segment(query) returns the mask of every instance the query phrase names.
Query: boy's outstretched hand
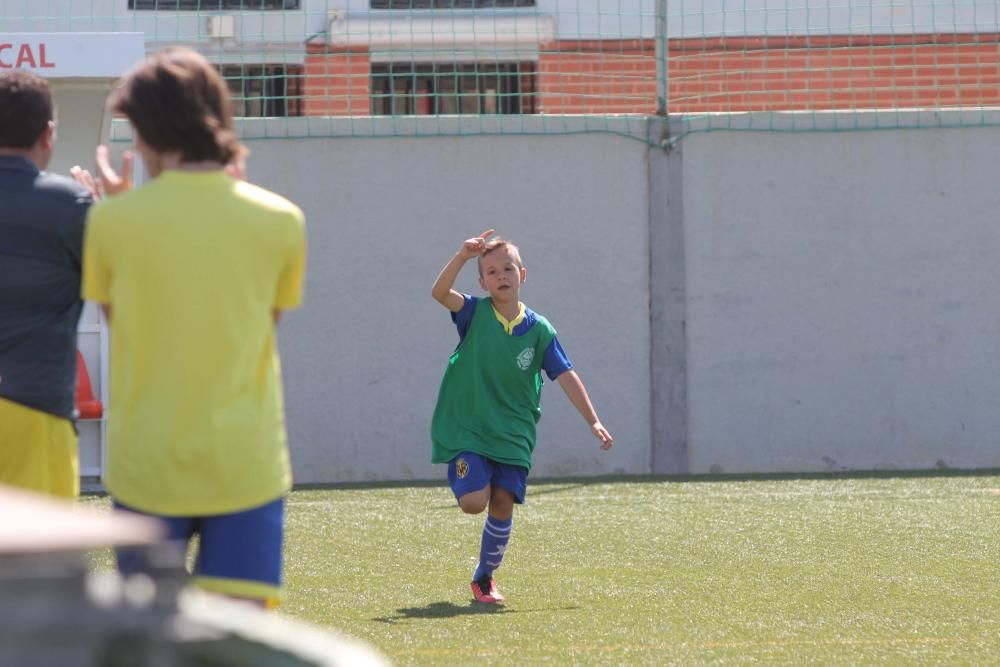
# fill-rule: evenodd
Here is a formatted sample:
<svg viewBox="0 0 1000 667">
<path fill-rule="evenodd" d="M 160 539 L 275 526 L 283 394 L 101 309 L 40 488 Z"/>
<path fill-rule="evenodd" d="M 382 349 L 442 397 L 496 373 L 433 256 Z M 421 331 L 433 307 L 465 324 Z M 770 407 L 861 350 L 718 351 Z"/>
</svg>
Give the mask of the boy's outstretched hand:
<svg viewBox="0 0 1000 667">
<path fill-rule="evenodd" d="M 591 425 L 592 432 L 601 442 L 601 447 L 604 451 L 610 449 L 613 445 L 613 438 L 609 431 L 605 428 L 601 422 L 597 421 Z"/>
<path fill-rule="evenodd" d="M 464 242 L 459 254 L 465 259 L 472 259 L 480 256 L 485 252 L 487 239 L 495 233 L 495 229 L 487 229 L 480 236 L 468 239 Z"/>
</svg>

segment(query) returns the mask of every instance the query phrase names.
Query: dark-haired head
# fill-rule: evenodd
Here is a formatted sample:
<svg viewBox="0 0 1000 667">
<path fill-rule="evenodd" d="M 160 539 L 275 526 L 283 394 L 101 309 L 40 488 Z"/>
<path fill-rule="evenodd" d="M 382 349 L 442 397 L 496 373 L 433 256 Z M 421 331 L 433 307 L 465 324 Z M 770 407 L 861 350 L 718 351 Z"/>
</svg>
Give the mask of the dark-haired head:
<svg viewBox="0 0 1000 667">
<path fill-rule="evenodd" d="M 54 106 L 49 84 L 39 76 L 26 70 L 13 70 L 0 73 L 0 149 L 30 149 L 40 141 L 54 119 Z"/>
<path fill-rule="evenodd" d="M 239 141 L 234 126 L 228 89 L 220 74 L 202 55 L 187 47 L 173 47 L 152 55 L 126 75 L 112 94 L 110 105 L 112 110 L 127 117 L 143 143 L 152 150 L 162 154 L 177 154 L 182 162 L 215 162 L 226 164 L 238 161 L 247 151 Z"/>
</svg>

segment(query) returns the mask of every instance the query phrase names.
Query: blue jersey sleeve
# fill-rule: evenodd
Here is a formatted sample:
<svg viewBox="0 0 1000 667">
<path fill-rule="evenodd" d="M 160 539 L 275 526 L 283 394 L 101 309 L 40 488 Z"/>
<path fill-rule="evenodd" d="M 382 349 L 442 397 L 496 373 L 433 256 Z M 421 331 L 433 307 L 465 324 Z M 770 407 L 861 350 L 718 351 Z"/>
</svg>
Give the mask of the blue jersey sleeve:
<svg viewBox="0 0 1000 667">
<path fill-rule="evenodd" d="M 457 328 L 460 338 L 460 343 L 464 338 L 469 330 L 476 307 L 477 298 L 467 294 L 463 294 L 464 302 L 460 311 L 451 313 L 451 317 Z"/>
<path fill-rule="evenodd" d="M 546 349 L 544 355 L 542 368 L 544 369 L 550 380 L 554 380 L 564 372 L 573 368 L 573 366 L 562 347 L 557 338 L 554 337 Z"/>
</svg>

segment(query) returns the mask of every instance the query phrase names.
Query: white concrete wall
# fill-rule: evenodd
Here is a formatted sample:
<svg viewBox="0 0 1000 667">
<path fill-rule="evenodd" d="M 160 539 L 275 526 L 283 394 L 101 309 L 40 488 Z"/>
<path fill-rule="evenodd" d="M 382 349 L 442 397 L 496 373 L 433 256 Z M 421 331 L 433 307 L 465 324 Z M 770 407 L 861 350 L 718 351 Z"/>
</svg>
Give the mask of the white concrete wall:
<svg viewBox="0 0 1000 667">
<path fill-rule="evenodd" d="M 448 313 L 429 297 L 432 282 L 463 240 L 491 227 L 520 244 L 528 272 L 522 300 L 550 319 L 618 445 L 605 454 L 556 384 L 546 382 L 533 476 L 650 472 L 650 401 L 647 152 L 644 144 L 608 134 L 570 137 L 486 137 L 394 139 L 308 139 L 288 141 L 251 141 L 250 178 L 293 199 L 305 210 L 308 221 L 309 267 L 305 308 L 287 315 L 279 329 L 294 466 L 298 482 L 443 478 L 445 468 L 430 466 L 429 424 L 444 366 L 458 339 Z M 461 276 L 457 288 L 481 295 L 472 265 Z"/>
<path fill-rule="evenodd" d="M 686 293 L 687 456 L 691 472 L 752 472 L 1000 466 L 1000 290 L 1000 234 L 996 233 L 1000 199 L 995 164 L 1000 145 L 1000 128 L 786 134 L 718 132 L 688 135 L 681 143 Z"/>
<path fill-rule="evenodd" d="M 767 472 L 1000 466 L 1000 385 L 994 370 L 1000 366 L 1000 245 L 993 222 L 1000 196 L 992 181 L 992 160 L 1000 146 L 1000 130 L 974 128 L 876 132 L 714 132 L 689 134 L 670 155 L 615 135 L 252 141 L 251 177 L 301 203 L 309 218 L 310 266 L 306 307 L 281 324 L 290 429 L 298 482 L 435 478 L 442 473 L 428 464 L 428 424 L 443 366 L 457 339 L 446 314 L 427 295 L 434 276 L 462 239 L 491 226 L 521 242 L 529 271 L 524 300 L 552 319 L 619 444 L 603 455 L 556 385 L 547 385 L 534 475 L 585 475 L 609 473 Z M 471 268 L 459 287 L 477 291 Z"/>
<path fill-rule="evenodd" d="M 1000 342 L 1000 243 L 994 219 L 1000 204 L 992 163 L 1000 147 L 1000 128 L 981 128 L 890 131 L 782 132 L 713 131 L 687 134 L 669 153 L 614 134 L 251 140 L 250 178 L 295 200 L 306 210 L 310 248 L 306 307 L 287 315 L 280 325 L 290 435 L 298 483 L 440 478 L 444 470 L 430 466 L 428 429 L 441 373 L 457 339 L 447 313 L 428 296 L 435 275 L 464 238 L 491 227 L 521 243 L 529 273 L 523 300 L 552 320 L 618 444 L 603 454 L 557 385 L 546 385 L 534 476 L 593 475 L 611 473 L 807 472 L 840 470 L 999 467 Z M 959 122 L 958 114 L 891 115 L 900 123 Z M 852 120 L 857 127 L 881 127 L 888 114 L 866 114 Z M 841 127 L 843 114 L 815 114 L 816 126 Z M 470 265 L 457 287 L 477 293 L 474 269 Z M 731 127 L 765 127 L 761 118 L 732 117 Z M 794 127 L 795 114 L 766 119 L 777 130 Z"/>
</svg>

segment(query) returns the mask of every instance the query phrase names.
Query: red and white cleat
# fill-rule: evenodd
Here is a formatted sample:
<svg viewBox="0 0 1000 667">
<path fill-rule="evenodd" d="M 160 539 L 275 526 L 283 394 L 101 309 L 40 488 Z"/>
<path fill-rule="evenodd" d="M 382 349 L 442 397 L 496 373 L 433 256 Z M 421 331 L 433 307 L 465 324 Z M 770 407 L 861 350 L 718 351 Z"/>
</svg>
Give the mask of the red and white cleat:
<svg viewBox="0 0 1000 667">
<path fill-rule="evenodd" d="M 471 587 L 475 600 L 481 603 L 494 604 L 503 602 L 505 598 L 498 590 L 494 579 L 485 577 L 479 580 L 471 582 Z"/>
</svg>

